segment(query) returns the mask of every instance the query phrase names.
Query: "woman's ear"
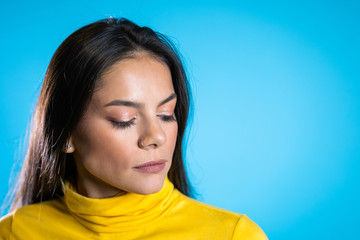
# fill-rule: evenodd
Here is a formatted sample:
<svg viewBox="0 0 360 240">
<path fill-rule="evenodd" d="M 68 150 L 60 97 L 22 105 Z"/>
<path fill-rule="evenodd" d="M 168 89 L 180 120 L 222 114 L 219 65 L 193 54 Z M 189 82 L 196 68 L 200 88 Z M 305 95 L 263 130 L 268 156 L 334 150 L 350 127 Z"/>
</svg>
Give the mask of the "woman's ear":
<svg viewBox="0 0 360 240">
<path fill-rule="evenodd" d="M 67 141 L 65 146 L 64 147 L 64 152 L 67 153 L 73 153 L 75 151 L 75 147 L 73 141 L 72 142 L 72 137 L 70 137 L 68 141 Z"/>
</svg>

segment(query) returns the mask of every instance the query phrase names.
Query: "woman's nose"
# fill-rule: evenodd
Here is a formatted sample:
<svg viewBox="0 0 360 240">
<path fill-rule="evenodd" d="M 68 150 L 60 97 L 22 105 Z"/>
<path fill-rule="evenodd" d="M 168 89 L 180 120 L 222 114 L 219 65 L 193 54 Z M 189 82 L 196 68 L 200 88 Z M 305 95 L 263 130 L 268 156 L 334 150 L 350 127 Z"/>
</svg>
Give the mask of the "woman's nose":
<svg viewBox="0 0 360 240">
<path fill-rule="evenodd" d="M 144 128 L 143 133 L 139 139 L 139 147 L 144 149 L 147 148 L 156 148 L 161 146 L 166 143 L 167 139 L 166 134 L 164 130 L 159 122 L 154 120 L 146 124 Z"/>
</svg>

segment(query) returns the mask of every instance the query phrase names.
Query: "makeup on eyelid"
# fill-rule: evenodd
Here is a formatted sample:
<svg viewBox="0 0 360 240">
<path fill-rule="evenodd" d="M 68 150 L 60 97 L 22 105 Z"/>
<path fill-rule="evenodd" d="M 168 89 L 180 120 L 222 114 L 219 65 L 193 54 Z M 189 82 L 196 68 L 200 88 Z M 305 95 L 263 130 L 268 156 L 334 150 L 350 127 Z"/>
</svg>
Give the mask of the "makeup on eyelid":
<svg viewBox="0 0 360 240">
<path fill-rule="evenodd" d="M 132 118 L 131 120 L 125 121 L 109 120 L 112 124 L 112 126 L 116 128 L 125 129 L 137 124 L 135 122 L 136 118 Z M 164 114 L 162 115 L 156 115 L 164 122 L 176 122 L 176 119 L 175 114 L 166 115 L 168 114 Z"/>
<path fill-rule="evenodd" d="M 141 111 L 135 110 L 130 107 L 116 106 L 117 110 L 108 111 L 107 110 L 105 114 L 109 116 L 107 117 L 110 121 L 119 122 L 128 122 L 134 119 L 136 119 L 140 116 L 141 118 Z M 159 117 L 164 116 L 168 118 L 173 115 L 174 115 L 174 112 L 175 104 L 168 103 L 169 106 L 162 106 L 160 107 L 160 111 L 158 111 L 154 114 Z"/>
<path fill-rule="evenodd" d="M 110 111 L 104 111 L 104 117 L 105 117 L 110 120 L 117 121 L 123 121 L 125 122 L 138 117 L 138 113 L 136 110 L 130 109 L 113 109 Z"/>
</svg>

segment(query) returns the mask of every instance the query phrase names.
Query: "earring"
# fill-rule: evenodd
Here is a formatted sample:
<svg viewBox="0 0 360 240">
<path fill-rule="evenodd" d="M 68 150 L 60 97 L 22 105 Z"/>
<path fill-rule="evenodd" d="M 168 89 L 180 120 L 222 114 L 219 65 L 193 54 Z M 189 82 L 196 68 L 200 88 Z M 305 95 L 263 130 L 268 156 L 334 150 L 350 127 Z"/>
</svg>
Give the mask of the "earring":
<svg viewBox="0 0 360 240">
<path fill-rule="evenodd" d="M 74 152 L 75 148 L 74 150 L 74 147 L 71 142 L 68 142 L 66 145 L 64 152 L 66 153 L 70 153 Z"/>
<path fill-rule="evenodd" d="M 71 150 L 73 147 L 71 143 L 68 143 L 67 146 L 67 150 Z"/>
</svg>

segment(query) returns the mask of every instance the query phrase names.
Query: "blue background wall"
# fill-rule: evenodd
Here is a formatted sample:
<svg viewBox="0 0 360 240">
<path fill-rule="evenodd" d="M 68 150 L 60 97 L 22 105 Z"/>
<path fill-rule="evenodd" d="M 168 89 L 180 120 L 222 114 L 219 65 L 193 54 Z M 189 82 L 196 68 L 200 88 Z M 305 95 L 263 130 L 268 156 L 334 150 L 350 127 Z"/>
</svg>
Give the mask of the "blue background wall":
<svg viewBox="0 0 360 240">
<path fill-rule="evenodd" d="M 184 55 L 193 87 L 195 107 L 194 121 L 187 154 L 190 176 L 199 193 L 198 200 L 247 215 L 261 226 L 271 239 L 355 239 L 359 236 L 360 168 L 360 18 L 358 1 L 277 1 L 179 1 L 62 1 L 51 3 L 47 1 L 14 1 L 2 0 L 0 4 L 0 127 L 0 200 L 4 199 L 9 186 L 10 173 L 14 162 L 21 160 L 27 126 L 48 64 L 54 51 L 69 34 L 80 27 L 93 21 L 110 16 L 126 17 L 141 25 L 146 25 L 172 37 Z"/>
</svg>

